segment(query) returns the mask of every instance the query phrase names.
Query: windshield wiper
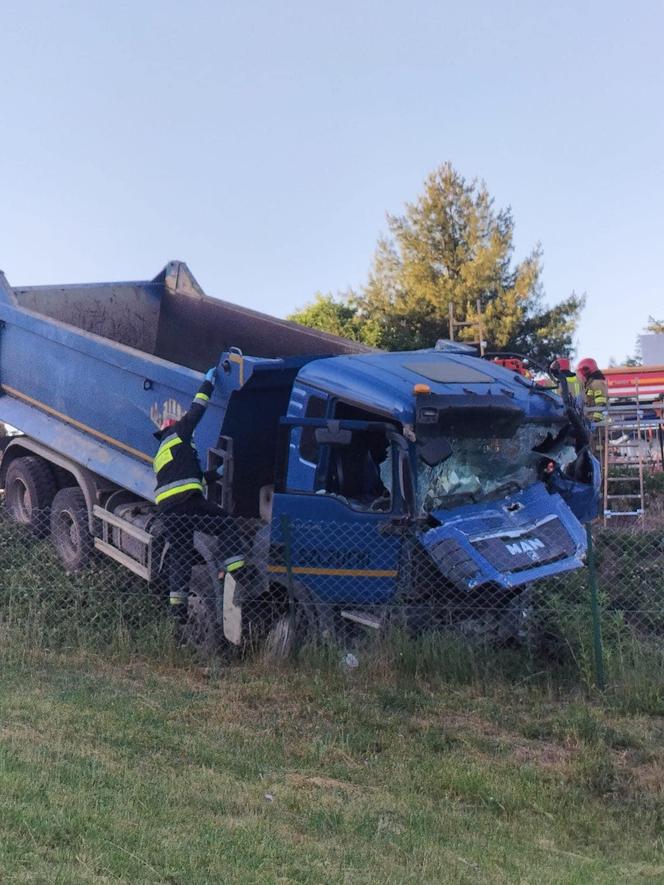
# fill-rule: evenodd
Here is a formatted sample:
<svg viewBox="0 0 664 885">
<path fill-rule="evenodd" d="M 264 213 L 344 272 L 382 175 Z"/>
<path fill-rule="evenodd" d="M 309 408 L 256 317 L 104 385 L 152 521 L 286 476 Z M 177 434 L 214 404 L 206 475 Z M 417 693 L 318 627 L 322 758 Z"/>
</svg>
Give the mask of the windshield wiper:
<svg viewBox="0 0 664 885">
<path fill-rule="evenodd" d="M 478 503 L 477 492 L 464 491 L 462 492 L 455 492 L 450 494 L 446 496 L 445 500 L 448 501 L 452 499 L 468 499 L 474 503 Z"/>
<path fill-rule="evenodd" d="M 521 491 L 522 489 L 521 485 L 515 480 L 511 480 L 504 483 L 495 489 L 489 494 L 493 495 L 499 495 L 507 493 L 511 491 Z"/>
</svg>

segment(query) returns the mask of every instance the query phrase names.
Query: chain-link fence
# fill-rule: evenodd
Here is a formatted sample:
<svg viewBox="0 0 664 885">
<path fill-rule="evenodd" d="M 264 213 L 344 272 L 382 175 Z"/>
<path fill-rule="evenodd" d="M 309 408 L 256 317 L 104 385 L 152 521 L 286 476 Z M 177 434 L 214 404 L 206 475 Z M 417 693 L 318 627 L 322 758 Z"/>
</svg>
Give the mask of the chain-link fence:
<svg viewBox="0 0 664 885">
<path fill-rule="evenodd" d="M 59 492 L 49 511 L 35 511 L 26 500 L 8 502 L 0 514 L 0 629 L 4 638 L 53 648 L 81 646 L 107 650 L 117 646 L 156 651 L 185 646 L 204 656 L 262 652 L 281 658 L 309 644 L 324 643 L 345 651 L 361 649 L 370 640 L 389 641 L 390 634 L 454 636 L 476 646 L 518 648 L 551 664 L 570 659 L 589 681 L 604 683 L 603 669 L 639 649 L 659 653 L 664 627 L 664 531 L 594 525 L 592 531 L 550 515 L 521 526 L 517 509 L 513 531 L 485 516 L 475 524 L 433 523 L 418 527 L 387 520 L 380 514 L 352 522 L 314 522 L 274 516 L 272 522 L 219 516 L 210 511 L 156 515 L 152 506 L 129 500 L 110 511 L 85 506 L 78 489 Z"/>
</svg>

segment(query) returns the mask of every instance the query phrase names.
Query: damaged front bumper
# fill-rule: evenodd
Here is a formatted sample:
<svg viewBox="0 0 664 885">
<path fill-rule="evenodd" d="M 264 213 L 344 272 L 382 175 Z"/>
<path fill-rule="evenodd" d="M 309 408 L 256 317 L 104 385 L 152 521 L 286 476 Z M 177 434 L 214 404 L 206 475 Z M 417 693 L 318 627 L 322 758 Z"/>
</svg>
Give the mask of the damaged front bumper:
<svg viewBox="0 0 664 885">
<path fill-rule="evenodd" d="M 551 495 L 540 482 L 527 489 L 503 499 L 459 508 L 452 511 L 439 511 L 431 515 L 441 523 L 424 533 L 420 540 L 442 577 L 459 590 L 474 590 L 485 584 L 510 589 L 582 567 L 586 551 L 586 537 L 582 526 L 559 495 Z"/>
</svg>

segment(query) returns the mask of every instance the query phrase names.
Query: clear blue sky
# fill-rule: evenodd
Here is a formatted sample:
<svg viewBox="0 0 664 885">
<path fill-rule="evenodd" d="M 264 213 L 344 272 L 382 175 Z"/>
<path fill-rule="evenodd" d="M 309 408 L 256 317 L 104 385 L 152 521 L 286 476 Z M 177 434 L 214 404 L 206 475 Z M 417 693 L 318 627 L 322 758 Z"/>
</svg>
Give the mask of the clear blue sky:
<svg viewBox="0 0 664 885">
<path fill-rule="evenodd" d="M 664 4 L 660 2 L 478 2 L 362 0 L 255 2 L 120 0 L 106 3 L 77 0 L 4 0 L 0 6 L 0 198 L 0 265 L 14 284 L 148 278 L 170 258 L 184 258 L 208 293 L 280 315 L 309 300 L 316 290 L 337 290 L 363 282 L 387 211 L 396 212 L 418 193 L 426 173 L 447 159 L 468 177 L 483 177 L 499 206 L 511 204 L 517 225 L 517 258 L 539 240 L 544 247 L 544 282 L 549 302 L 585 290 L 589 297 L 579 334 L 579 356 L 624 357 L 649 314 L 664 317 Z"/>
</svg>

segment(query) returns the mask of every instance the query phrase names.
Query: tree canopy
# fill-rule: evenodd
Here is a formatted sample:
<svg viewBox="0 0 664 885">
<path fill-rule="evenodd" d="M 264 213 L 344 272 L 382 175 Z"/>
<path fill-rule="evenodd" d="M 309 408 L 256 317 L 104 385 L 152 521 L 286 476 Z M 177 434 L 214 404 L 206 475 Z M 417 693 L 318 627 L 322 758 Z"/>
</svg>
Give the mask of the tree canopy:
<svg viewBox="0 0 664 885">
<path fill-rule="evenodd" d="M 414 349 L 434 346 L 436 339 L 449 337 L 449 304 L 453 305 L 456 322 L 477 323 L 477 299 L 481 303 L 483 334 L 489 349 L 522 352 L 544 361 L 571 353 L 575 328 L 585 300 L 573 293 L 552 308 L 543 304 L 541 250 L 538 244 L 522 261 L 513 262 L 514 221 L 510 209 L 497 209 L 483 181 L 464 179 L 448 162 L 427 176 L 422 194 L 412 203 L 407 203 L 402 215 L 387 215 L 388 234 L 379 239 L 367 282 L 358 293 L 350 292 L 340 298 L 318 294 L 314 302 L 291 315 L 290 319 L 390 350 Z M 477 342 L 478 326 L 472 325 L 456 330 L 455 338 Z"/>
<path fill-rule="evenodd" d="M 324 294 L 317 291 L 312 302 L 288 317 L 290 319 L 306 326 L 353 340 L 364 341 L 362 320 L 359 316 L 356 308 L 351 300 L 352 296 L 342 300 L 336 298 L 330 293 Z"/>
</svg>

